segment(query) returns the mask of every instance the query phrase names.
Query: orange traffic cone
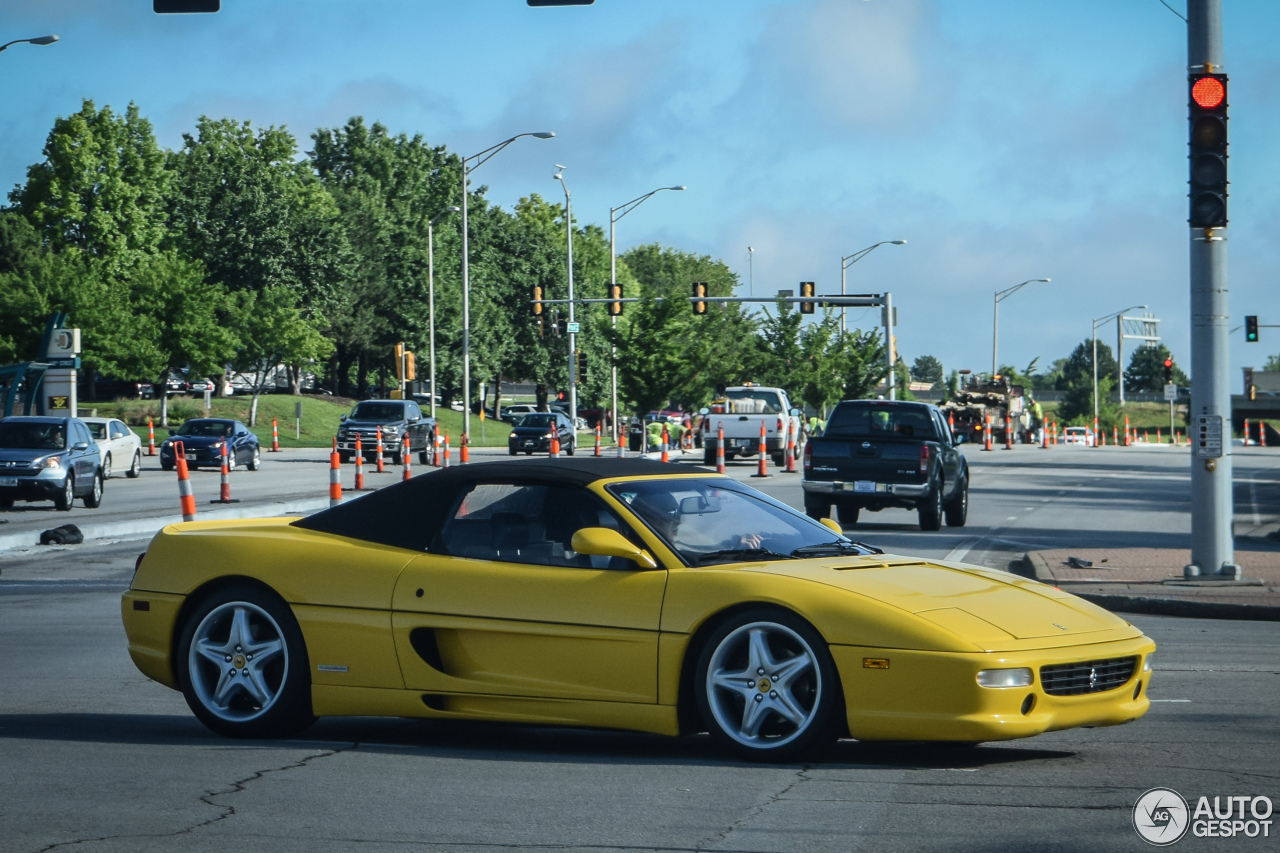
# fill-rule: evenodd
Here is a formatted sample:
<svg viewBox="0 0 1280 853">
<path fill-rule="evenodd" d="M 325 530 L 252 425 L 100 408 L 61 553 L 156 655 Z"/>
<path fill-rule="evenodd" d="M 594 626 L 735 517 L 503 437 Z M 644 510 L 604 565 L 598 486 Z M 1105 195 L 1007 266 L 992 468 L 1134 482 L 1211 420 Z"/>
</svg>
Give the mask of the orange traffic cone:
<svg viewBox="0 0 1280 853">
<path fill-rule="evenodd" d="M 376 427 L 376 473 L 385 473 L 384 453 L 384 449 L 381 424 Z"/>
<path fill-rule="evenodd" d="M 716 463 L 716 469 L 718 473 L 722 474 L 726 473 L 724 438 L 723 422 L 719 422 L 717 430 Z"/>
<path fill-rule="evenodd" d="M 231 495 L 229 477 L 229 471 L 228 448 L 226 443 L 224 442 L 221 449 L 221 462 L 220 495 L 219 499 L 211 500 L 210 503 L 217 503 L 226 504 L 239 502 L 239 500 L 232 500 Z"/>
<path fill-rule="evenodd" d="M 598 421 L 595 428 L 594 456 L 599 457 L 602 455 L 601 450 L 601 429 L 600 424 Z"/>
<path fill-rule="evenodd" d="M 354 491 L 364 491 L 364 480 L 362 464 L 363 459 L 361 439 L 357 436 L 356 440 L 354 461 L 355 463 L 355 478 Z"/>
<path fill-rule="evenodd" d="M 402 480 L 408 480 L 412 477 L 411 470 L 411 445 L 409 435 L 406 433 L 403 438 L 402 452 L 401 456 L 402 460 Z"/>
<path fill-rule="evenodd" d="M 278 422 L 276 418 L 273 418 L 272 423 L 272 446 L 270 452 L 280 452 L 280 449 L 278 441 Z"/>
<path fill-rule="evenodd" d="M 765 424 L 761 421 L 758 449 L 758 469 L 756 474 L 752 475 L 753 477 L 762 478 L 768 477 L 767 464 L 767 450 L 766 429 Z"/>
<path fill-rule="evenodd" d="M 669 462 L 669 442 L 670 440 L 668 428 L 666 424 L 664 424 L 662 429 L 661 440 L 661 462 L 665 463 Z"/>
<path fill-rule="evenodd" d="M 785 473 L 797 473 L 795 446 L 794 436 L 789 418 L 786 426 L 786 435 L 787 439 L 786 446 L 786 456 Z"/>
<path fill-rule="evenodd" d="M 152 418 L 148 418 L 148 450 L 147 455 L 153 458 L 156 454 L 154 424 Z"/>
<path fill-rule="evenodd" d="M 469 464 L 469 435 L 464 432 L 461 437 L 460 454 L 460 464 Z"/>
<path fill-rule="evenodd" d="M 338 506 L 342 500 L 342 492 L 340 456 L 337 447 L 337 441 L 334 437 L 330 461 L 329 507 Z"/>
<path fill-rule="evenodd" d="M 173 448 L 175 456 L 181 510 L 184 521 L 194 521 L 196 517 L 196 507 L 185 456 L 185 448 L 183 442 L 179 441 L 174 443 Z"/>
</svg>

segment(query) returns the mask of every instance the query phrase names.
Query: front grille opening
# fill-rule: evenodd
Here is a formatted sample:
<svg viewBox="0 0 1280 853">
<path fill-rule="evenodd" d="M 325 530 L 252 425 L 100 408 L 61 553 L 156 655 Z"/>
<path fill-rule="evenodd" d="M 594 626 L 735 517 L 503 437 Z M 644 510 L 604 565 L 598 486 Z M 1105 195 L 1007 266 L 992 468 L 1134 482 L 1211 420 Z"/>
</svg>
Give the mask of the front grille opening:
<svg viewBox="0 0 1280 853">
<path fill-rule="evenodd" d="M 1135 686 L 1133 694 L 1133 699 L 1137 699 L 1140 695 L 1142 690 L 1142 682 L 1139 680 Z"/>
<path fill-rule="evenodd" d="M 1132 676 L 1137 666 L 1138 656 L 1130 656 L 1065 664 L 1042 666 L 1040 670 L 1041 685 L 1046 694 L 1057 696 L 1083 695 L 1108 691 L 1123 686 Z"/>
</svg>

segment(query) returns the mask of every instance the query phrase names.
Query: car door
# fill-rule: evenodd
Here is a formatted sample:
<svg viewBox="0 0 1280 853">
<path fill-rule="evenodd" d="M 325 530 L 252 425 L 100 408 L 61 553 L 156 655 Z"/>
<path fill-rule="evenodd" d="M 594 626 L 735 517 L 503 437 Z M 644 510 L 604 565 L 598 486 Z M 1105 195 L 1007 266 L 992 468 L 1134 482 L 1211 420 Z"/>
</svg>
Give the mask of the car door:
<svg viewBox="0 0 1280 853">
<path fill-rule="evenodd" d="M 108 428 L 113 464 L 119 470 L 124 470 L 132 464 L 134 448 L 131 438 L 132 434 L 123 422 L 117 420 L 113 420 L 108 423 Z"/>
<path fill-rule="evenodd" d="M 531 697 L 652 703 L 657 701 L 658 632 L 667 574 L 663 569 L 643 570 L 630 561 L 574 554 L 569 548 L 573 532 L 583 527 L 610 526 L 633 538 L 636 534 L 597 496 L 582 488 L 532 482 L 475 483 L 462 491 L 428 553 L 415 559 L 402 573 L 393 595 L 393 629 L 406 687 L 417 690 Z"/>
<path fill-rule="evenodd" d="M 76 475 L 76 490 L 87 491 L 90 483 L 100 466 L 101 452 L 85 424 L 78 420 L 70 421 L 69 438 L 74 468 Z M 76 444 L 83 444 L 87 446 L 76 450 Z"/>
<path fill-rule="evenodd" d="M 939 411 L 931 410 L 935 431 L 939 437 L 937 442 L 948 496 L 954 492 L 959 483 L 960 469 L 960 455 L 953 443 L 950 431 L 945 420 Z"/>
</svg>

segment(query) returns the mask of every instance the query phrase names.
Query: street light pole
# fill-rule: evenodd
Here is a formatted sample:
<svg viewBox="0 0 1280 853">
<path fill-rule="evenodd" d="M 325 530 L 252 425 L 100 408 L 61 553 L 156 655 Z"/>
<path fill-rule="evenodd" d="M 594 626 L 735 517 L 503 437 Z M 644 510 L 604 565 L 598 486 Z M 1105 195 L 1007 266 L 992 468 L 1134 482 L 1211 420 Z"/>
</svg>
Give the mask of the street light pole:
<svg viewBox="0 0 1280 853">
<path fill-rule="evenodd" d="M 1093 320 L 1092 335 L 1092 361 L 1093 407 L 1095 421 L 1099 415 L 1098 382 L 1097 328 L 1100 325 L 1120 317 L 1127 311 L 1138 309 L 1145 310 L 1148 306 L 1144 304 L 1132 306 Z"/>
<path fill-rule="evenodd" d="M 994 379 L 998 372 L 997 352 L 998 340 L 998 309 L 999 303 L 1030 283 L 1050 283 L 1050 278 L 1029 280 L 995 293 L 994 304 L 993 329 L 993 357 L 991 374 Z"/>
<path fill-rule="evenodd" d="M 448 206 L 428 222 L 429 287 L 429 366 L 430 392 L 430 415 L 433 419 L 437 417 L 436 404 L 436 359 L 435 336 L 434 293 L 434 266 L 433 231 L 435 223 L 448 213 L 461 210 L 456 206 Z"/>
<path fill-rule="evenodd" d="M 530 136 L 541 139 L 554 138 L 555 132 L 528 132 L 519 134 L 469 157 L 464 157 L 461 164 L 462 178 L 462 257 L 463 337 L 462 341 L 463 357 L 464 436 L 469 436 L 470 416 L 470 350 L 469 273 L 468 174 L 520 137 Z"/>
<path fill-rule="evenodd" d="M 46 45 L 54 43 L 60 40 L 58 35 L 53 34 L 44 36 L 26 39 L 19 39 L 11 41 L 0 46 L 0 52 L 15 44 L 24 43 L 28 43 L 34 45 Z"/>
<path fill-rule="evenodd" d="M 565 166 L 556 163 L 557 172 L 552 177 L 561 183 L 565 196 L 567 249 L 568 300 L 568 359 L 570 398 L 570 419 L 576 442 L 577 426 L 577 388 L 576 365 L 576 334 L 574 330 L 575 316 L 573 262 L 573 234 L 571 208 L 571 195 L 562 173 Z"/>
<path fill-rule="evenodd" d="M 841 288 L 841 295 L 846 295 L 846 273 L 847 269 L 879 246 L 888 244 L 897 245 L 905 245 L 907 240 L 892 240 L 890 241 L 882 241 L 847 256 L 842 257 Z M 844 337 L 846 327 L 845 306 L 841 306 L 841 336 Z"/>
<path fill-rule="evenodd" d="M 617 282 L 616 267 L 616 223 L 641 204 L 659 192 L 666 190 L 675 191 L 684 191 L 687 187 L 683 185 L 664 187 L 653 190 L 622 205 L 610 209 L 610 246 L 611 268 L 610 283 L 615 286 Z M 611 397 L 612 437 L 615 444 L 619 442 L 618 422 L 619 418 L 617 398 L 617 388 L 616 345 L 611 350 Z M 617 317 L 612 315 L 611 320 L 612 326 L 616 329 Z"/>
</svg>

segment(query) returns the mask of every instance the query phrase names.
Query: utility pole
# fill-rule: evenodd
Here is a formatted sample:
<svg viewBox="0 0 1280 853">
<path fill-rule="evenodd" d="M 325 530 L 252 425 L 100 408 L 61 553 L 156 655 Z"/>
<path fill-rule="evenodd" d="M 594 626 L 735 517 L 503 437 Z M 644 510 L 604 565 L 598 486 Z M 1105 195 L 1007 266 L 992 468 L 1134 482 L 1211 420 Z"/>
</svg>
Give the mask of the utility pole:
<svg viewBox="0 0 1280 853">
<path fill-rule="evenodd" d="M 890 293 L 886 291 L 883 296 L 884 302 L 883 310 L 884 314 L 886 360 L 888 371 L 886 381 L 886 395 L 889 400 L 896 400 L 895 379 L 895 365 L 896 359 L 894 350 L 893 325 L 893 307 Z"/>
<path fill-rule="evenodd" d="M 1191 149 L 1190 290 L 1191 314 L 1192 388 L 1190 436 L 1191 442 L 1191 563 L 1184 568 L 1184 577 L 1214 576 L 1220 579 L 1240 579 L 1233 551 L 1232 461 L 1224 423 L 1230 423 L 1228 334 L 1229 330 L 1225 172 L 1226 114 L 1220 122 L 1222 187 L 1220 212 L 1206 209 L 1204 203 L 1212 204 L 1211 193 L 1198 193 L 1198 185 L 1206 183 L 1201 165 L 1211 154 L 1200 154 L 1213 115 L 1200 115 L 1196 108 L 1226 107 L 1225 77 L 1221 81 L 1219 102 L 1200 97 L 1204 75 L 1223 74 L 1221 0 L 1187 0 L 1188 63 Z"/>
</svg>

